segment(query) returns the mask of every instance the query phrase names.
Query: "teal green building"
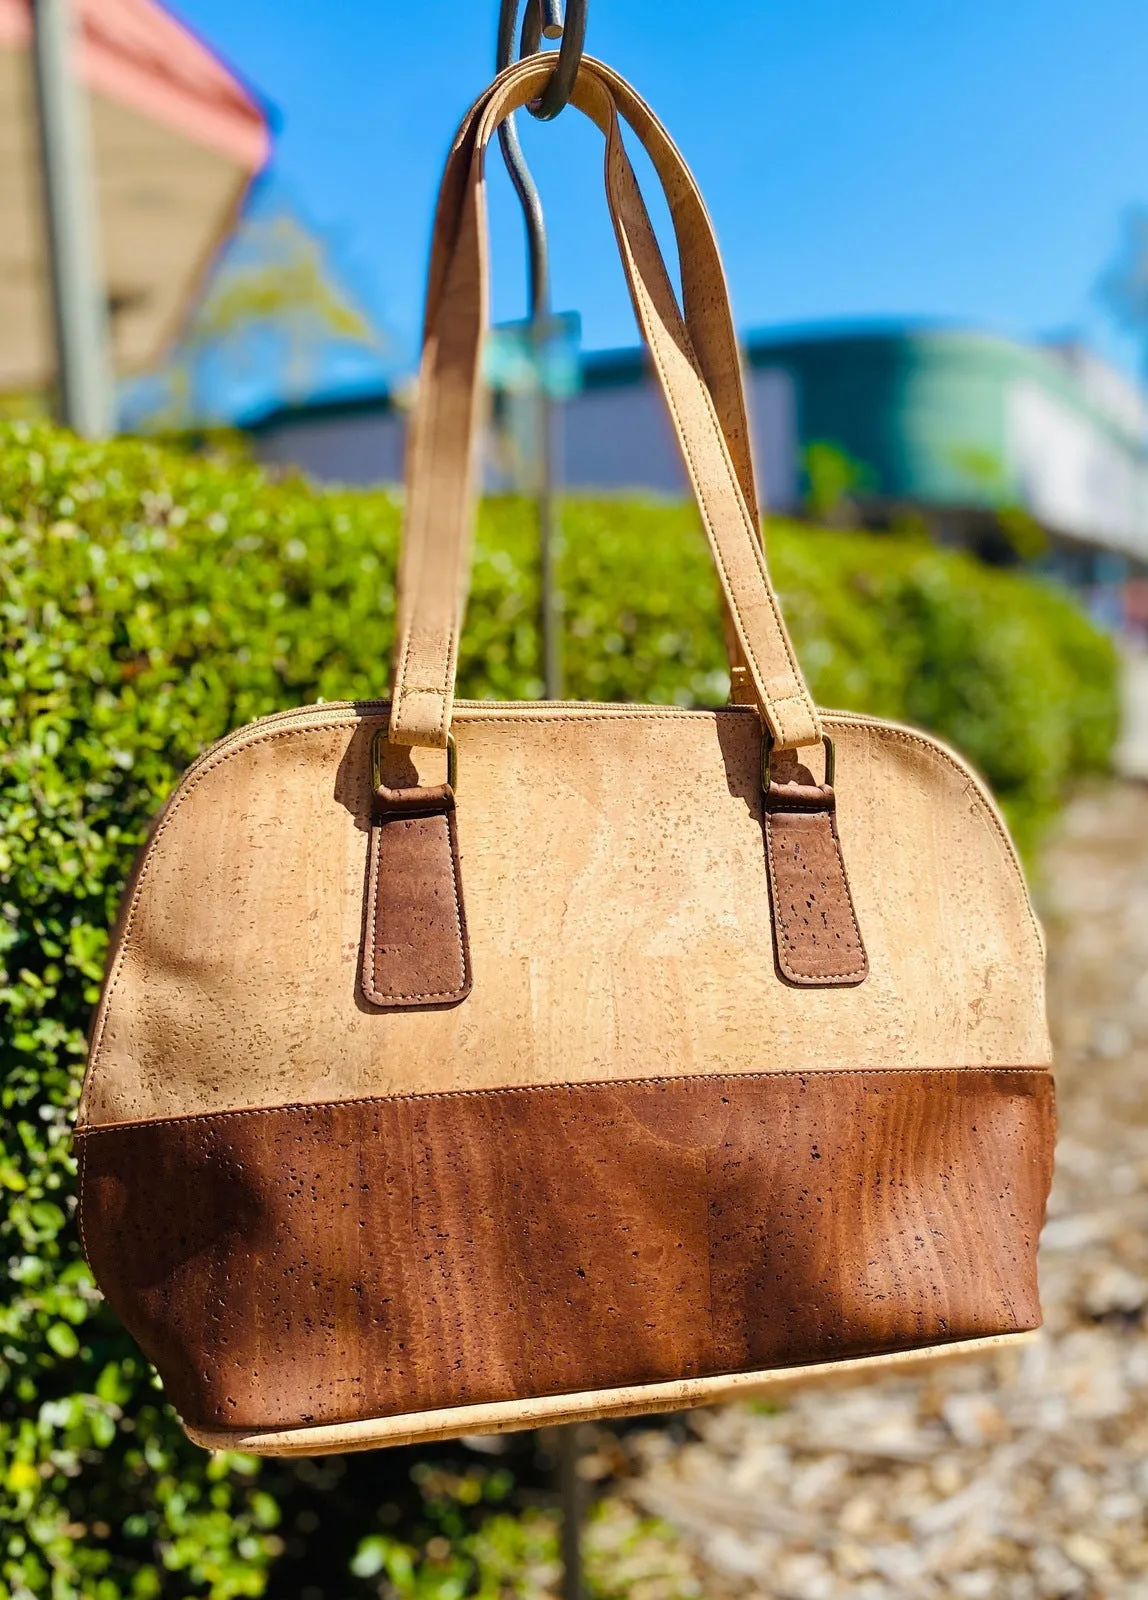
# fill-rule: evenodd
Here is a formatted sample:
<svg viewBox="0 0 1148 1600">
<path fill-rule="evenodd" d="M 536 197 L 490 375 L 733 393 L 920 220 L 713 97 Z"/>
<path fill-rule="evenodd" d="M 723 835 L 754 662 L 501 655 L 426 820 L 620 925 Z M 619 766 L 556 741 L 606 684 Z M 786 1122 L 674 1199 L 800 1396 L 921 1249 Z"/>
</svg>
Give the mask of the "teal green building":
<svg viewBox="0 0 1148 1600">
<path fill-rule="evenodd" d="M 1132 383 L 1079 346 L 1026 344 L 985 333 L 945 328 L 894 328 L 780 339 L 766 336 L 748 341 L 751 388 L 760 386 L 759 373 L 785 374 L 792 385 L 796 435 L 804 458 L 814 442 L 830 444 L 856 463 L 858 501 L 874 515 L 905 505 L 935 511 L 945 520 L 975 528 L 978 514 L 1021 508 L 1052 534 L 1142 557 L 1148 554 L 1148 405 Z"/>
</svg>

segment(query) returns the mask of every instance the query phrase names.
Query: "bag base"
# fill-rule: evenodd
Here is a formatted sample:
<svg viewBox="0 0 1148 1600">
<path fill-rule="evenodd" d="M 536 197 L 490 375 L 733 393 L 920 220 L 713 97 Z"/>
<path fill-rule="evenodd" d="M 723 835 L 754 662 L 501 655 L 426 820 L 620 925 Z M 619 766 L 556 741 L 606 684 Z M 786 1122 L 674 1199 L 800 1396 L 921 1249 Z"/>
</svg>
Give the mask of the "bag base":
<svg viewBox="0 0 1148 1600">
<path fill-rule="evenodd" d="M 264 1431 L 205 1430 L 184 1424 L 190 1439 L 206 1449 L 237 1451 L 265 1456 L 307 1456 L 351 1452 L 574 1423 L 584 1419 L 613 1419 L 670 1412 L 760 1396 L 773 1398 L 796 1388 L 865 1381 L 890 1375 L 910 1376 L 923 1367 L 1021 1349 L 1038 1340 L 1038 1329 L 964 1340 L 878 1355 L 744 1373 L 458 1407 L 346 1423 Z"/>
</svg>

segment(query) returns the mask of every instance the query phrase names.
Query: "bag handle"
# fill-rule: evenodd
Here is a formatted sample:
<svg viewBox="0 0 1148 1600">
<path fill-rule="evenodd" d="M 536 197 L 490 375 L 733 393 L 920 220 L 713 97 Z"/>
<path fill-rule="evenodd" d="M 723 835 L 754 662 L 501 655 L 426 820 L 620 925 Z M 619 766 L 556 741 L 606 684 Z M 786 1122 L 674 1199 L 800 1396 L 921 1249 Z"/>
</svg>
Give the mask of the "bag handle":
<svg viewBox="0 0 1148 1600">
<path fill-rule="evenodd" d="M 696 181 L 663 125 L 625 79 L 601 62 L 595 63 L 618 106 L 651 157 L 670 210 L 682 283 L 685 321 L 726 440 L 756 536 L 760 539 L 761 523 L 746 410 L 740 350 L 727 293 L 713 296 L 713 284 L 725 285 L 724 271 L 712 225 Z M 731 672 L 730 701 L 737 703 L 753 703 L 752 687 L 728 607 L 723 605 L 722 620 Z"/>
<path fill-rule="evenodd" d="M 711 226 L 689 171 L 654 116 L 624 81 L 589 57 L 584 59 L 572 100 L 606 133 L 606 191 L 634 308 L 666 398 L 713 553 L 753 700 L 778 748 L 795 748 L 821 741 L 820 721 L 795 659 L 767 573 L 759 538 L 740 371 L 727 294 Z M 487 248 L 483 153 L 500 121 L 531 98 L 549 75 L 549 62 L 527 59 L 504 71 L 462 122 L 448 160 L 436 213 L 419 390 L 409 446 L 407 507 L 398 588 L 398 633 L 389 738 L 398 744 L 444 746 L 449 734 L 459 631 L 468 580 L 481 347 L 486 324 Z M 704 361 L 682 316 L 619 132 L 618 99 L 663 176 L 677 232 L 687 302 Z"/>
</svg>

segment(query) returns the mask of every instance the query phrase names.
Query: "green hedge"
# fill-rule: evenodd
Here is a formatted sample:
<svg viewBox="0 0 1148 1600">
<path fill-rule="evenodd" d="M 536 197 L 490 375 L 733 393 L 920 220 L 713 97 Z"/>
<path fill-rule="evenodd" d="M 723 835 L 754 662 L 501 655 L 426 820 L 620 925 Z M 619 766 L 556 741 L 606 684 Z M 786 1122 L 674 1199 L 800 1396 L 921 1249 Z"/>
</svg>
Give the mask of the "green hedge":
<svg viewBox="0 0 1148 1600">
<path fill-rule="evenodd" d="M 95 447 L 38 425 L 0 427 L 0 1088 L 3 1098 L 0 1253 L 0 1594 L 110 1600 L 129 1595 L 258 1595 L 291 1558 L 276 1502 L 307 1503 L 306 1471 L 202 1453 L 184 1443 L 149 1372 L 95 1295 L 71 1228 L 69 1125 L 116 899 L 151 815 L 195 753 L 231 727 L 286 705 L 384 692 L 393 624 L 392 573 L 400 510 L 385 493 L 326 493 L 128 439 Z M 1032 842 L 1072 772 L 1104 766 L 1116 724 L 1114 652 L 1065 597 L 917 542 L 774 525 L 769 552 L 801 657 L 819 701 L 928 724 L 966 751 L 992 781 L 1023 841 Z M 566 509 L 567 690 L 573 697 L 719 701 L 725 687 L 714 580 L 693 512 L 667 506 L 575 500 Z M 484 505 L 460 681 L 465 696 L 528 697 L 539 692 L 533 537 L 528 506 L 500 500 Z M 337 1577 L 339 1596 L 376 1594 L 381 1533 L 370 1506 L 353 1500 L 344 1521 L 362 1545 L 355 1574 Z M 384 1539 L 396 1592 L 459 1595 L 478 1584 L 479 1556 L 459 1556 L 449 1589 L 412 1576 Z"/>
</svg>

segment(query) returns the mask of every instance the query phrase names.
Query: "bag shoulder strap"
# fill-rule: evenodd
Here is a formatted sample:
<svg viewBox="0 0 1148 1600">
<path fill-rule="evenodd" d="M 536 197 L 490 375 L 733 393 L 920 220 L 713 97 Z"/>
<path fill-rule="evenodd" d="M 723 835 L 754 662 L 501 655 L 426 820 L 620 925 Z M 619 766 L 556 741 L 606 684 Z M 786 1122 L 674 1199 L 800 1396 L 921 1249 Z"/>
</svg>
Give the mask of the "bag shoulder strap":
<svg viewBox="0 0 1148 1600">
<path fill-rule="evenodd" d="M 704 523 L 754 700 L 778 747 L 811 745 L 822 737 L 818 716 L 796 661 L 767 573 L 759 537 L 740 369 L 725 283 L 710 221 L 684 162 L 648 108 L 617 75 L 586 57 L 572 98 L 605 132 L 607 194 L 634 308 L 667 401 Z M 500 120 L 531 98 L 549 72 L 549 63 L 525 60 L 504 72 L 463 122 L 447 163 L 436 218 L 418 399 L 409 450 L 407 512 L 399 580 L 399 625 L 390 735 L 397 744 L 443 745 L 449 730 L 460 627 L 468 578 L 482 340 L 486 324 L 487 250 L 483 153 Z M 677 233 L 690 328 L 680 311 L 617 124 L 619 99 L 665 182 Z"/>
</svg>

